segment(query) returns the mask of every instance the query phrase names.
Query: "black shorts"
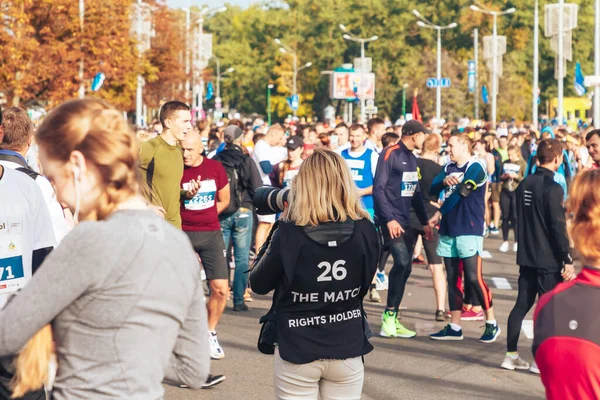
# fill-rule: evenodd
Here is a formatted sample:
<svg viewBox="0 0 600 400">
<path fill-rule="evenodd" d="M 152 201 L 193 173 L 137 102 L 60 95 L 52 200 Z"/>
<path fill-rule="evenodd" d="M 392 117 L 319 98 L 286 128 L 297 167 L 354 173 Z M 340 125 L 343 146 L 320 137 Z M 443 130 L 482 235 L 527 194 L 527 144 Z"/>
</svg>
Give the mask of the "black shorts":
<svg viewBox="0 0 600 400">
<path fill-rule="evenodd" d="M 426 254 L 427 262 L 430 265 L 443 264 L 442 257 L 438 256 L 436 251 L 439 240 L 439 235 L 437 227 L 433 229 L 433 236 L 431 240 L 425 240 L 425 233 L 423 229 L 417 229 L 413 228 L 414 235 L 421 235 L 423 239 L 423 246 Z"/>
<path fill-rule="evenodd" d="M 206 274 L 207 280 L 223 279 L 227 280 L 229 277 L 229 273 L 227 265 L 226 252 L 222 232 L 220 231 L 186 231 L 187 234 L 194 249 L 200 257 Z"/>
</svg>

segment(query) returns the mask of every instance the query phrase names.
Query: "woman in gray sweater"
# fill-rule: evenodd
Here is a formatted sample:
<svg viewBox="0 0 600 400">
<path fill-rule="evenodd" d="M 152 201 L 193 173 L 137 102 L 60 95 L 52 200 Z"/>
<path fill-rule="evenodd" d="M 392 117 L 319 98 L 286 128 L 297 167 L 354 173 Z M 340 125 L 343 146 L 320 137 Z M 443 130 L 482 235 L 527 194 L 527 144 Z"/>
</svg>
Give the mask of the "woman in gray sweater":
<svg viewBox="0 0 600 400">
<path fill-rule="evenodd" d="M 163 379 L 195 388 L 201 387 L 208 375 L 209 365 L 206 312 L 198 262 L 186 235 L 159 218 L 148 207 L 140 195 L 136 169 L 138 149 L 134 135 L 120 113 L 102 100 L 86 99 L 67 102 L 52 111 L 40 127 L 37 135 L 44 172 L 53 183 L 59 199 L 83 220 L 46 259 L 29 283 L 0 313 L 0 356 L 18 353 L 32 336 L 47 324 L 51 323 L 56 347 L 58 370 L 53 393 L 53 399 L 163 399 Z"/>
</svg>

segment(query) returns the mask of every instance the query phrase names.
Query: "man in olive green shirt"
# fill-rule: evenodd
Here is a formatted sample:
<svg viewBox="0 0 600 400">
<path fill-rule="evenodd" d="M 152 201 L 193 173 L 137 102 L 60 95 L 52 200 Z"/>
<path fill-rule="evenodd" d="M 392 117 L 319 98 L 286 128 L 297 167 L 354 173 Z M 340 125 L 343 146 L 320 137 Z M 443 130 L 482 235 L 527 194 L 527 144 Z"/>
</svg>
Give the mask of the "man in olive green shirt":
<svg viewBox="0 0 600 400">
<path fill-rule="evenodd" d="M 190 190 L 186 192 L 180 190 L 180 182 L 183 175 L 184 166 L 182 152 L 179 142 L 185 139 L 187 133 L 193 129 L 191 123 L 191 114 L 189 106 L 184 103 L 176 101 L 172 101 L 164 104 L 161 109 L 159 117 L 164 131 L 155 138 L 142 143 L 140 147 L 140 167 L 142 179 L 146 182 L 146 197 L 163 214 L 165 219 L 176 227 L 181 229 L 180 200 L 182 196 L 192 199 L 199 189 L 200 176 L 196 181 L 190 181 Z"/>
</svg>

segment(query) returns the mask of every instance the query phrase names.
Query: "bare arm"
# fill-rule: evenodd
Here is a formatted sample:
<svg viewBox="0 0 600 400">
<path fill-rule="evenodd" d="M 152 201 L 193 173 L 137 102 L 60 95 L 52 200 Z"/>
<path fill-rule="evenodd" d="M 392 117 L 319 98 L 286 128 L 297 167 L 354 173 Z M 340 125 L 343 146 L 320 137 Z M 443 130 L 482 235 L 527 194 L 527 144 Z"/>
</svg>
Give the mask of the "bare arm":
<svg viewBox="0 0 600 400">
<path fill-rule="evenodd" d="M 221 189 L 217 192 L 217 203 L 216 205 L 217 209 L 217 213 L 220 214 L 227 208 L 230 202 L 230 187 L 229 183 L 226 185 Z"/>
</svg>

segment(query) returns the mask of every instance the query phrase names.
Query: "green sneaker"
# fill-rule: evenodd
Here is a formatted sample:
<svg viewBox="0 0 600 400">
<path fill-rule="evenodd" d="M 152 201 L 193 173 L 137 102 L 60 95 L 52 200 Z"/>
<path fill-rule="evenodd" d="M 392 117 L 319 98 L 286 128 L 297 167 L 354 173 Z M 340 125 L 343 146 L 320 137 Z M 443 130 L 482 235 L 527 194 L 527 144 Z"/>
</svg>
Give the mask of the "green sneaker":
<svg viewBox="0 0 600 400">
<path fill-rule="evenodd" d="M 401 324 L 397 318 L 396 318 L 395 322 L 396 330 L 396 337 L 405 338 L 411 338 L 415 337 L 417 333 L 405 327 Z"/>
<path fill-rule="evenodd" d="M 397 316 L 395 312 L 388 311 L 384 311 L 382 318 L 382 323 L 380 331 L 380 336 L 385 337 L 396 337 L 397 330 L 396 327 L 396 316 Z"/>
</svg>

